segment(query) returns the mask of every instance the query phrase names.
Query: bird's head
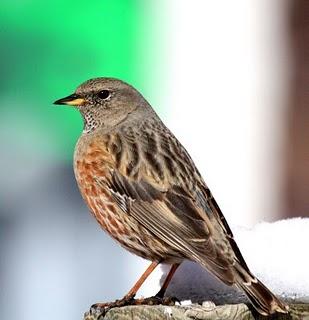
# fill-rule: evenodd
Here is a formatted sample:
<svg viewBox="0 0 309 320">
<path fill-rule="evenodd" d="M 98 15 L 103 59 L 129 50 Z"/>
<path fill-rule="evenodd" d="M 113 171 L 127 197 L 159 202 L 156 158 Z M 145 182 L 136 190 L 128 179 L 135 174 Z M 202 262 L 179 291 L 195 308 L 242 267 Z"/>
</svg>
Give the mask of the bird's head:
<svg viewBox="0 0 309 320">
<path fill-rule="evenodd" d="M 83 117 L 84 121 L 84 132 L 91 132 L 100 127 L 112 127 L 125 120 L 128 116 L 130 114 L 136 110 L 140 113 L 140 110 L 147 109 L 148 104 L 146 101 L 138 91 L 128 84 L 120 80 L 113 78 L 94 78 L 83 83 L 78 87 L 74 93 L 64 98 L 55 101 L 54 104 L 59 105 L 67 105 L 72 106 L 78 109 Z"/>
</svg>

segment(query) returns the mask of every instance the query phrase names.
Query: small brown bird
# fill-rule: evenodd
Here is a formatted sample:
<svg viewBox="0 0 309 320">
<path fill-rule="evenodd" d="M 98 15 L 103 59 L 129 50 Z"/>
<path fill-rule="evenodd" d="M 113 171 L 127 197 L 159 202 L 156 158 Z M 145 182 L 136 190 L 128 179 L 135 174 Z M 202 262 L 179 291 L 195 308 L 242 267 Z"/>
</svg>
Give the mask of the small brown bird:
<svg viewBox="0 0 309 320">
<path fill-rule="evenodd" d="M 75 149 L 74 168 L 76 179 L 82 195 L 90 210 L 100 225 L 105 230 L 126 249 L 142 258 L 149 259 L 152 263 L 135 285 L 123 299 L 110 304 L 96 304 L 102 307 L 110 307 L 133 303 L 135 294 L 147 277 L 159 263 L 167 263 L 173 265 L 161 289 L 155 297 L 163 298 L 165 291 L 174 273 L 181 262 L 186 259 L 197 262 L 207 269 L 227 285 L 235 285 L 244 291 L 258 312 L 267 315 L 277 312 L 287 313 L 288 307 L 271 293 L 250 271 L 233 237 L 231 230 L 220 209 L 188 153 L 185 149 L 160 119 L 149 104 L 138 91 L 123 81 L 112 78 L 95 78 L 87 81 L 79 86 L 73 94 L 54 103 L 75 106 L 80 112 L 84 121 L 84 129 Z"/>
</svg>

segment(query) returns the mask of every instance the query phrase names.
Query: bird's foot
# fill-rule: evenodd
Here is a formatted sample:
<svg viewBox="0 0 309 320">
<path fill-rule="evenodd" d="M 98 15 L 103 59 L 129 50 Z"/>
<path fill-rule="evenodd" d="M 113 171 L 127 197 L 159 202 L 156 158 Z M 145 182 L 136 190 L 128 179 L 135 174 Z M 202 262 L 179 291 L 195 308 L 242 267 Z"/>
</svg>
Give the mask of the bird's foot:
<svg viewBox="0 0 309 320">
<path fill-rule="evenodd" d="M 90 313 L 100 313 L 100 316 L 104 316 L 110 309 L 117 307 L 121 307 L 134 304 L 135 298 L 134 300 L 134 295 L 127 295 L 123 298 L 118 300 L 113 301 L 115 302 L 99 303 L 93 304 L 90 309 Z"/>
<path fill-rule="evenodd" d="M 145 298 L 134 299 L 134 296 L 125 296 L 124 298 L 117 300 L 113 302 L 103 303 L 97 303 L 92 305 L 90 309 L 90 314 L 99 314 L 98 318 L 104 317 L 105 314 L 110 310 L 117 307 L 121 307 L 131 305 L 166 305 L 171 306 L 176 304 L 174 303 L 178 301 L 179 300 L 173 297 L 160 297 L 156 296 Z"/>
<path fill-rule="evenodd" d="M 166 297 L 152 296 L 152 297 L 137 299 L 135 299 L 135 301 L 134 305 L 164 305 L 171 306 L 175 305 L 175 302 L 178 302 L 178 299 L 173 297 Z"/>
</svg>

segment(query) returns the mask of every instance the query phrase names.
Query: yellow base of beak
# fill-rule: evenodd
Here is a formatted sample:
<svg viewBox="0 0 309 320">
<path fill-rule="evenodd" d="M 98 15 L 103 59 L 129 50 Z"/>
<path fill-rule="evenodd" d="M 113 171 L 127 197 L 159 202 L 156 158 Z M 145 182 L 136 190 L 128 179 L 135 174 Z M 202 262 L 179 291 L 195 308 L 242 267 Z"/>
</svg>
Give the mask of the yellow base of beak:
<svg viewBox="0 0 309 320">
<path fill-rule="evenodd" d="M 71 101 L 67 101 L 65 104 L 73 106 L 79 106 L 83 104 L 84 104 L 85 100 L 81 98 L 76 98 L 78 99 L 75 99 Z"/>
</svg>

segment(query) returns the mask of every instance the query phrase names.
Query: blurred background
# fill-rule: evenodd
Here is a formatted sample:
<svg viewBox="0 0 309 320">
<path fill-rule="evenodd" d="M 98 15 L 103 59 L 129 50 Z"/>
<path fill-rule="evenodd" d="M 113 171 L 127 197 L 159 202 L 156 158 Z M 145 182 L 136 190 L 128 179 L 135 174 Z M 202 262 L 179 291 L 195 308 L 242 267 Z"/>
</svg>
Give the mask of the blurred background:
<svg viewBox="0 0 309 320">
<path fill-rule="evenodd" d="M 73 174 L 72 159 L 75 143 L 82 130 L 82 122 L 78 113 L 70 108 L 52 106 L 53 101 L 69 94 L 82 82 L 92 77 L 103 76 L 119 77 L 137 87 L 152 104 L 164 121 L 188 149 L 216 198 L 231 226 L 251 226 L 260 221 L 270 221 L 297 216 L 309 216 L 309 107 L 309 3 L 305 0 L 237 0 L 230 2 L 194 0 L 148 1 L 137 0 L 49 1 L 2 0 L 0 6 L 1 73 L 0 98 L 1 167 L 0 196 L 0 318 L 40 319 L 43 312 L 45 319 L 81 319 L 83 313 L 93 303 L 122 297 L 142 272 L 147 263 L 123 250 L 102 232 L 90 215 L 78 192 Z M 141 294 L 154 294 L 157 288 L 145 286 Z"/>
</svg>

